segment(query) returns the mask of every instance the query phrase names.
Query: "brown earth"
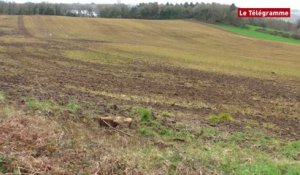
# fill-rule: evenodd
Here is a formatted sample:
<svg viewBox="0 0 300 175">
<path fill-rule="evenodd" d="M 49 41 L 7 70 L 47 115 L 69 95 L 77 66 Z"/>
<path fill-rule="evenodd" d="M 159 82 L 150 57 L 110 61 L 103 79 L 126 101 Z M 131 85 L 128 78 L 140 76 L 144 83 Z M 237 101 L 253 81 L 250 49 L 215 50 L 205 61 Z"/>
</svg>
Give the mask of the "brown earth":
<svg viewBox="0 0 300 175">
<path fill-rule="evenodd" d="M 141 60 L 134 60 L 125 64 L 113 64 L 97 62 L 97 63 L 68 58 L 59 51 L 76 49 L 89 50 L 85 46 L 96 42 L 88 40 L 57 40 L 34 38 L 24 25 L 23 16 L 18 16 L 18 32 L 10 36 L 36 40 L 40 42 L 0 43 L 1 46 L 6 48 L 5 57 L 0 59 L 0 87 L 7 95 L 10 102 L 17 102 L 21 106 L 24 97 L 30 97 L 42 100 L 52 100 L 62 105 L 73 99 L 78 100 L 85 110 L 92 111 L 96 114 L 102 115 L 115 114 L 128 116 L 132 107 L 137 106 L 151 107 L 156 111 L 168 111 L 172 113 L 178 113 L 177 120 L 196 125 L 213 125 L 206 120 L 208 115 L 228 110 L 228 106 L 234 106 L 233 114 L 239 122 L 223 125 L 224 129 L 237 130 L 243 130 L 249 119 L 257 120 L 259 128 L 265 122 L 274 124 L 277 129 L 269 129 L 278 136 L 300 139 L 299 120 L 297 116 L 299 112 L 300 90 L 299 86 L 300 82 L 296 80 L 269 80 L 212 73 Z M 32 52 L 27 48 L 38 48 L 42 50 L 56 51 L 55 53 L 47 54 L 40 52 Z M 125 95 L 129 98 L 121 98 L 117 95 L 110 94 Z M 131 97 L 147 97 L 148 101 L 138 98 Z M 247 113 L 242 112 L 248 108 L 252 111 Z M 165 100 L 159 102 L 161 98 Z"/>
</svg>

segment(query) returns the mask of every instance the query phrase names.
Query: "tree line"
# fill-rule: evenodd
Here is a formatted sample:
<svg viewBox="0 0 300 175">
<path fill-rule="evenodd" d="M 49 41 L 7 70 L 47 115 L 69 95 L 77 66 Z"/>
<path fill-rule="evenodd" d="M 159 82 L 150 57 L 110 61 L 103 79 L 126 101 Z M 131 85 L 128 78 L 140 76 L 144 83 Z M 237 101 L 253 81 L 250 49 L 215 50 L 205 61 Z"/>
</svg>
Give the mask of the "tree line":
<svg viewBox="0 0 300 175">
<path fill-rule="evenodd" d="M 40 3 L 30 3 L 32 2 L 25 3 L 5 2 L 0 0 L 0 14 L 13 15 L 48 15 L 69 16 L 92 16 L 91 14 L 97 10 L 95 4 L 73 4 L 53 3 L 48 3 L 44 2 Z"/>
<path fill-rule="evenodd" d="M 207 22 L 212 23 L 224 23 L 236 25 L 242 25 L 243 23 L 242 19 L 237 18 L 236 12 L 237 8 L 234 4 L 230 5 L 225 5 L 214 3 L 209 4 L 207 3 L 193 3 L 175 4 L 165 3 L 167 4 L 149 3 L 142 3 L 136 6 L 129 6 L 124 4 L 104 5 L 100 5 L 98 6 L 100 17 L 117 18 L 127 18 L 150 19 L 196 19 Z"/>
<path fill-rule="evenodd" d="M 207 22 L 214 23 L 218 22 L 231 24 L 238 25 L 242 25 L 242 20 L 236 17 L 236 7 L 234 4 L 230 6 L 214 3 L 210 4 L 200 3 L 195 3 L 174 4 L 142 3 L 138 5 L 133 6 L 122 4 L 101 5 L 97 4 L 70 4 L 40 3 L 20 3 L 8 2 L 0 1 L 0 14 L 17 15 L 52 15 L 75 16 L 87 16 L 113 18 L 126 18 L 149 19 L 196 19 Z"/>
<path fill-rule="evenodd" d="M 299 30 L 300 22 L 296 25 L 290 22 L 282 20 L 266 19 L 257 19 L 237 18 L 237 8 L 234 4 L 228 5 L 213 3 L 187 3 L 175 4 L 169 3 L 163 4 L 155 3 L 143 3 L 133 6 L 122 4 L 97 4 L 93 3 L 89 4 L 77 4 L 49 3 L 23 3 L 5 2 L 0 0 L 0 14 L 17 15 L 50 15 L 92 17 L 119 18 L 153 19 L 194 19 L 210 23 L 221 23 L 244 27 L 248 24 L 259 26 L 263 28 L 271 28 L 286 31 L 295 31 Z"/>
</svg>

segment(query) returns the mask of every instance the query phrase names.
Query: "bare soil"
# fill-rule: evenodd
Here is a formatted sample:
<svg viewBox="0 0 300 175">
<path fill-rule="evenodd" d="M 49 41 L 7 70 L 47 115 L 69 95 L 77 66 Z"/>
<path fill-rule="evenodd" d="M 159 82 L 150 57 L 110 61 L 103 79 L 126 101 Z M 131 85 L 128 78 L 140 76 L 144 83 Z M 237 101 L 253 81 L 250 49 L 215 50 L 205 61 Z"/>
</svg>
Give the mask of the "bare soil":
<svg viewBox="0 0 300 175">
<path fill-rule="evenodd" d="M 24 97 L 36 98 L 42 100 L 52 100 L 62 105 L 73 99 L 79 101 L 84 110 L 91 111 L 100 115 L 108 115 L 112 114 L 128 116 L 132 107 L 139 106 L 151 107 L 156 111 L 166 111 L 181 114 L 175 119 L 194 125 L 214 125 L 207 120 L 208 115 L 227 111 L 226 106 L 233 106 L 237 108 L 233 114 L 236 120 L 241 122 L 228 123 L 217 126 L 229 130 L 242 130 L 248 125 L 247 120 L 251 119 L 258 122 L 257 127 L 261 127 L 263 123 L 270 123 L 276 126 L 268 131 L 280 137 L 300 139 L 300 120 L 295 116 L 299 115 L 300 89 L 300 81 L 276 79 L 272 80 L 227 75 L 202 71 L 141 60 L 123 64 L 98 63 L 68 58 L 60 52 L 64 50 L 80 49 L 89 50 L 85 46 L 96 42 L 88 40 L 69 40 L 61 41 L 48 39 L 34 38 L 42 42 L 6 43 L 1 42 L 0 46 L 6 47 L 5 58 L 0 58 L 0 89 L 6 92 L 9 102 L 17 102 L 20 107 L 24 106 L 23 101 Z M 30 39 L 35 37 L 25 28 L 22 15 L 18 19 L 18 32 L 10 35 Z M 148 97 L 154 101 L 130 100 L 131 96 Z M 28 48 L 38 48 L 49 51 L 49 54 L 29 51 Z M 121 98 L 105 94 L 125 94 L 129 99 Z M 155 97 L 164 97 L 166 101 L 155 102 Z M 254 111 L 246 113 L 242 111 L 248 108 Z M 52 54 L 53 49 L 58 51 Z M 169 103 L 168 99 L 175 100 Z M 181 104 L 184 100 L 186 105 Z"/>
</svg>

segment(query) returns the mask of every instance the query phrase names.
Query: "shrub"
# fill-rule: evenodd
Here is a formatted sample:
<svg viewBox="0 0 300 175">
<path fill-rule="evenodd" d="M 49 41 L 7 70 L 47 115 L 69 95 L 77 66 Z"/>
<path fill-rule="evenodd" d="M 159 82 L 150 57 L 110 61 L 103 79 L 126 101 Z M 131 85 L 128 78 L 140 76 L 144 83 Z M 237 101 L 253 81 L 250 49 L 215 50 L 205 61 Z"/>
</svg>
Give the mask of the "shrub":
<svg viewBox="0 0 300 175">
<path fill-rule="evenodd" d="M 152 121 L 153 120 L 152 117 L 152 113 L 150 109 L 143 108 L 139 108 L 138 107 L 137 112 L 140 118 L 140 121 L 144 123 L 148 123 Z"/>
</svg>

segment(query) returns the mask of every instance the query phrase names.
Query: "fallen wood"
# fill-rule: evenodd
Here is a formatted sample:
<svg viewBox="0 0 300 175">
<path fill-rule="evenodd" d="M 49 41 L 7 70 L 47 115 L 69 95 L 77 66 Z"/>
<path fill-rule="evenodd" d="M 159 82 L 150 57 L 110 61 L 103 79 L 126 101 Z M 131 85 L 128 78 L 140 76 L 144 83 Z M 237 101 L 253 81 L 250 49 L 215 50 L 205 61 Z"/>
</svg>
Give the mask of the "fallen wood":
<svg viewBox="0 0 300 175">
<path fill-rule="evenodd" d="M 118 126 L 125 127 L 130 127 L 132 123 L 132 119 L 131 118 L 121 117 L 114 117 L 108 116 L 110 117 L 100 117 L 96 118 L 96 119 L 100 126 L 105 127 L 112 127 L 114 128 Z"/>
<path fill-rule="evenodd" d="M 104 120 L 103 122 L 104 122 L 113 130 L 120 133 L 124 134 L 128 136 L 132 137 L 134 136 L 123 131 L 117 129 L 113 127 L 108 123 L 107 124 Z"/>
</svg>

